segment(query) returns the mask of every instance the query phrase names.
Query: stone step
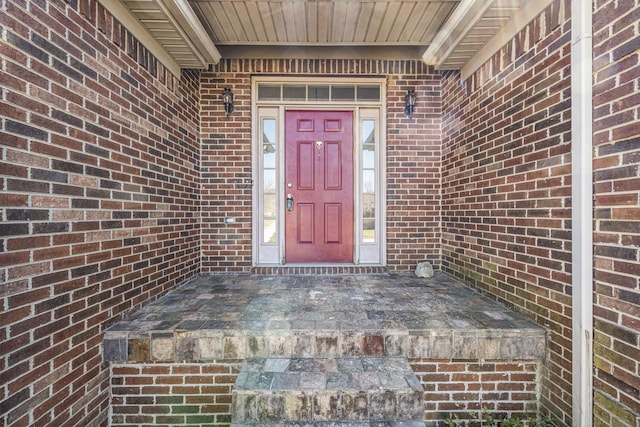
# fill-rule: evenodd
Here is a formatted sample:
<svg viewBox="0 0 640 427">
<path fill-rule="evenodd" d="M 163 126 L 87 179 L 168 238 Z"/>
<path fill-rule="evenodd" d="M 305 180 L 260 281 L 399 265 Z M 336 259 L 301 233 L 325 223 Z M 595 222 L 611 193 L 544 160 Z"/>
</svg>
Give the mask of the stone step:
<svg viewBox="0 0 640 427">
<path fill-rule="evenodd" d="M 401 422 L 421 422 L 423 417 L 423 388 L 413 372 L 406 358 L 392 357 L 369 358 L 355 357 L 351 358 L 284 358 L 246 359 L 233 389 L 232 426 L 238 426 L 337 426 L 411 426 L 424 424 L 397 424 Z"/>
</svg>

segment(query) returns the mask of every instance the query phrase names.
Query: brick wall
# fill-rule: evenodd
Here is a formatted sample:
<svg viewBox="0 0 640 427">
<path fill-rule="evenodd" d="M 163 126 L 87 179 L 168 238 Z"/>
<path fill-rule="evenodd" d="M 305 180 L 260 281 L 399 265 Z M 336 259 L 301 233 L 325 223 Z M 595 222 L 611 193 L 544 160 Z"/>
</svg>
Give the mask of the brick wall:
<svg viewBox="0 0 640 427">
<path fill-rule="evenodd" d="M 201 83 L 202 193 L 202 267 L 204 272 L 247 272 L 251 266 L 252 248 L 252 209 L 251 116 L 250 75 L 245 73 L 220 72 L 218 73 L 203 73 Z M 233 89 L 235 112 L 228 118 L 226 117 L 220 97 L 223 90 L 227 86 Z M 224 222 L 225 217 L 236 217 L 236 224 L 228 224 Z"/>
<path fill-rule="evenodd" d="M 485 409 L 493 416 L 517 416 L 521 418 L 536 417 L 538 409 L 537 395 L 538 375 L 538 363 L 530 361 L 507 360 L 456 360 L 410 359 L 409 361 L 424 389 L 425 422 L 431 425 L 443 425 L 443 421 L 448 418 L 462 420 L 480 420 Z"/>
<path fill-rule="evenodd" d="M 440 123 L 441 101 L 439 75 L 419 61 L 324 60 L 224 60 L 208 73 L 203 73 L 202 82 L 203 251 L 202 265 L 205 272 L 249 271 L 251 264 L 251 183 L 252 172 L 251 153 L 251 76 L 263 74 L 326 76 L 387 76 L 387 262 L 391 270 L 406 270 L 414 267 L 418 261 L 429 260 L 439 266 L 439 225 Z M 404 96 L 408 88 L 415 88 L 418 101 L 415 117 L 410 121 L 404 114 Z M 235 97 L 235 111 L 229 119 L 225 117 L 220 95 L 225 86 L 232 87 Z M 236 224 L 224 224 L 225 216 L 237 217 Z"/>
<path fill-rule="evenodd" d="M 112 426 L 122 426 L 171 424 L 195 426 L 229 425 L 231 417 L 231 391 L 243 361 L 235 360 L 214 360 L 207 363 L 177 363 L 171 364 L 157 363 L 111 364 L 112 404 Z M 410 359 L 411 366 L 425 388 L 425 421 L 431 425 L 442 424 L 443 419 L 457 415 L 460 420 L 472 419 L 486 409 L 493 415 L 506 414 L 523 417 L 535 416 L 537 409 L 537 379 L 538 363 L 530 361 L 491 361 Z"/>
<path fill-rule="evenodd" d="M 177 80 L 94 0 L 64 1 L 0 1 L 0 80 L 1 84 L 0 185 L 0 425 L 30 425 L 85 426 L 105 424 L 109 402 L 109 370 L 102 364 L 101 335 L 103 329 L 121 316 L 195 274 L 199 269 L 199 213 L 198 136 L 199 74 L 187 73 Z"/>
<path fill-rule="evenodd" d="M 442 108 L 441 75 L 430 73 L 428 68 L 423 74 L 391 75 L 388 80 L 387 105 L 387 225 L 387 264 L 391 270 L 413 270 L 418 262 L 429 260 L 437 269 L 440 265 L 441 214 L 440 209 L 441 139 L 441 114 Z M 417 103 L 413 119 L 408 119 L 404 113 L 404 100 L 407 90 L 415 87 Z"/>
<path fill-rule="evenodd" d="M 183 425 L 196 426 L 229 425 L 231 420 L 231 391 L 242 363 L 241 361 L 225 360 L 215 360 L 205 364 L 192 363 L 160 364 L 111 364 L 111 380 L 113 396 L 111 426 L 162 425 Z"/>
<path fill-rule="evenodd" d="M 640 425 L 640 184 L 640 18 L 638 1 L 615 2 L 611 1 L 596 1 L 593 27 L 594 37 L 594 163 L 595 218 L 594 243 L 595 270 L 594 321 L 594 363 L 595 367 L 594 400 L 595 425 Z"/>
<path fill-rule="evenodd" d="M 425 258 L 548 327 L 550 336 L 548 361 L 542 368 L 542 405 L 563 425 L 571 422 L 569 82 L 569 15 L 567 2 L 556 1 L 462 85 L 454 72 L 441 77 L 419 62 L 377 61 L 224 61 L 208 73 L 187 72 L 177 80 L 93 0 L 67 1 L 4 0 L 0 4 L 1 57 L 0 202 L 0 422 L 6 425 L 104 425 L 108 403 L 109 373 L 100 362 L 101 331 L 116 319 L 200 271 L 200 193 L 202 189 L 202 266 L 206 272 L 247 271 L 251 264 L 251 203 L 250 76 L 257 74 L 387 76 L 388 263 L 391 269 L 406 270 Z M 617 2 L 604 0 L 594 3 L 595 86 L 594 90 L 595 200 L 595 423 L 603 425 L 638 423 L 639 403 L 639 212 L 638 1 Z M 403 117 L 403 98 L 407 88 L 415 88 L 419 103 L 413 121 Z M 236 95 L 236 112 L 227 120 L 218 95 L 229 84 Z M 212 402 L 190 398 L 186 392 L 170 404 L 204 407 Z M 114 387 L 127 375 L 114 367 Z M 238 224 L 223 224 L 224 216 L 237 216 Z M 160 376 L 170 378 L 184 372 L 169 370 Z M 202 133 L 197 127 L 201 97 Z M 440 177 L 442 181 L 442 219 L 440 215 Z M 194 381 L 206 373 L 198 366 Z M 202 136 L 201 166 L 198 144 Z"/>
<path fill-rule="evenodd" d="M 571 285 L 570 88 L 570 24 L 568 3 L 557 0 L 530 23 L 466 81 L 461 84 L 459 73 L 445 74 L 443 85 L 443 174 L 442 182 L 443 269 L 516 310 L 524 313 L 549 330 L 548 357 L 541 371 L 543 411 L 550 413 L 562 425 L 571 423 Z"/>
</svg>

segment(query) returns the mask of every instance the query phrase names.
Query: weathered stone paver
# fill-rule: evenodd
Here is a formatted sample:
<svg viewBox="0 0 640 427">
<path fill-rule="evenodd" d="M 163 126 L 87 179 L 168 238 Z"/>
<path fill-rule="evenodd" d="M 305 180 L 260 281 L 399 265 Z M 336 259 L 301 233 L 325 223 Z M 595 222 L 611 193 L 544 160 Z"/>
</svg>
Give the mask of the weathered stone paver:
<svg viewBox="0 0 640 427">
<path fill-rule="evenodd" d="M 204 361 L 220 359 L 275 358 L 291 358 L 383 357 L 490 359 L 541 359 L 545 352 L 545 331 L 530 320 L 483 296 L 443 273 L 437 272 L 433 278 L 420 278 L 410 274 L 394 274 L 303 276 L 221 275 L 198 277 L 127 317 L 107 330 L 104 339 L 104 356 L 106 361 Z"/>
<path fill-rule="evenodd" d="M 252 359 L 246 360 L 236 381 L 233 393 L 233 426 L 243 423 L 262 425 L 266 421 L 297 422 L 348 422 L 352 421 L 375 422 L 421 421 L 423 414 L 423 389 L 406 358 L 355 358 L 329 359 Z"/>
</svg>

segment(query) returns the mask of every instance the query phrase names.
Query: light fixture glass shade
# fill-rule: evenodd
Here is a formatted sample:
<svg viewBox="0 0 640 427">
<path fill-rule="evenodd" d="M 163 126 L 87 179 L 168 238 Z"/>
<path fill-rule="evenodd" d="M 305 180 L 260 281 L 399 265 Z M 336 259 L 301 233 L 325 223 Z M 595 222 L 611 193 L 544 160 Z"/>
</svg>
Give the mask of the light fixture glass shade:
<svg viewBox="0 0 640 427">
<path fill-rule="evenodd" d="M 411 119 L 415 108 L 416 100 L 416 98 L 415 93 L 413 89 L 410 89 L 405 96 L 405 106 L 404 111 L 406 115 Z"/>
<path fill-rule="evenodd" d="M 234 110 L 233 99 L 234 101 L 234 96 L 230 88 L 229 87 L 225 87 L 222 94 L 222 100 L 224 104 L 226 116 L 229 117 L 230 115 Z"/>
</svg>

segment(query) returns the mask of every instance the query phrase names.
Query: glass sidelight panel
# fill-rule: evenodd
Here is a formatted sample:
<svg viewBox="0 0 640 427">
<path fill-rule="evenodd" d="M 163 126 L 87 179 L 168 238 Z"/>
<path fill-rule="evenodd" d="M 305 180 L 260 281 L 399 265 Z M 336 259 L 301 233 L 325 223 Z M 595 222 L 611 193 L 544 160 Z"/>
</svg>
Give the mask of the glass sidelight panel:
<svg viewBox="0 0 640 427">
<path fill-rule="evenodd" d="M 375 243 L 377 238 L 376 221 L 376 150 L 376 143 L 375 139 L 376 129 L 376 120 L 365 119 L 361 121 L 362 149 L 362 174 L 361 178 L 362 186 L 362 199 L 361 203 L 362 209 L 362 239 L 363 243 Z"/>
<path fill-rule="evenodd" d="M 264 218 L 267 219 L 273 219 L 275 218 L 276 210 L 276 199 L 275 195 L 270 195 L 268 194 L 264 196 Z"/>
<path fill-rule="evenodd" d="M 261 119 L 262 153 L 262 164 L 263 168 L 262 173 L 262 228 L 261 233 L 263 243 L 277 243 L 277 184 L 276 180 L 277 175 L 276 171 L 277 163 L 277 138 L 276 119 L 268 118 Z"/>
<path fill-rule="evenodd" d="M 277 243 L 277 234 L 276 232 L 277 228 L 277 224 L 275 219 L 263 219 L 263 225 L 264 243 Z"/>
<path fill-rule="evenodd" d="M 276 167 L 276 148 L 275 144 L 263 144 L 263 153 L 264 167 L 272 169 Z"/>
<path fill-rule="evenodd" d="M 263 190 L 265 194 L 275 194 L 276 190 L 276 177 L 275 170 L 267 169 L 263 171 Z"/>
</svg>

